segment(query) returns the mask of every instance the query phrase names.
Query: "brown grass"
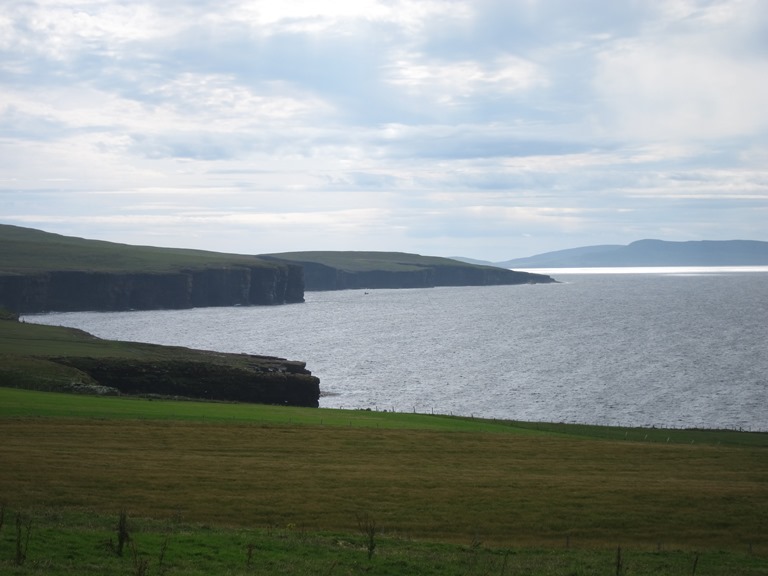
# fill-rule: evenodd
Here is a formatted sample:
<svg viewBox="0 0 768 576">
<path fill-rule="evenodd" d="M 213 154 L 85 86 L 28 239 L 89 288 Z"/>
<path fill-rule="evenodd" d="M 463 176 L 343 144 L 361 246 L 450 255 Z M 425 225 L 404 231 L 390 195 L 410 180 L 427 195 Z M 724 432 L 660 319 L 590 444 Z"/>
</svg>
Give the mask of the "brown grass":
<svg viewBox="0 0 768 576">
<path fill-rule="evenodd" d="M 632 545 L 734 548 L 768 552 L 768 458 L 765 449 L 640 443 L 499 434 L 313 427 L 271 427 L 150 421 L 110 421 L 39 419 L 0 419 L 0 495 L 15 507 L 85 508 L 109 514 L 126 508 L 132 516 L 169 518 L 180 515 L 187 521 L 244 527 L 287 526 L 355 532 L 359 514 L 369 514 L 383 533 L 468 543 L 475 539 L 500 545 L 566 545 Z"/>
</svg>

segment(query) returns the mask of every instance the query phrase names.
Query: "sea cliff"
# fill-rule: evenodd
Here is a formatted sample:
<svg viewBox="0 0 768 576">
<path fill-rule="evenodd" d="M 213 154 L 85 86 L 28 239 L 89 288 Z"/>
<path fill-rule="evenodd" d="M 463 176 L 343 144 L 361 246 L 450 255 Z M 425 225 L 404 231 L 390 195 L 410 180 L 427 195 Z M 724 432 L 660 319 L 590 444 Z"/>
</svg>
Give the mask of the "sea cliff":
<svg viewBox="0 0 768 576">
<path fill-rule="evenodd" d="M 304 302 L 304 281 L 301 266 L 296 264 L 271 262 L 250 255 L 218 253 L 207 251 L 130 245 L 65 236 L 28 228 L 0 224 L 0 306 L 21 313 L 55 311 L 155 309 L 178 309 L 210 306 L 263 305 Z"/>
<path fill-rule="evenodd" d="M 547 275 L 522 272 L 496 267 L 470 264 L 446 258 L 423 256 L 405 253 L 353 252 L 303 252 L 260 255 L 259 258 L 277 262 L 297 264 L 303 266 L 305 291 L 319 291 L 355 289 L 406 288 L 428 288 L 440 286 L 476 286 L 554 283 L 554 279 Z"/>
<path fill-rule="evenodd" d="M 316 251 L 259 255 L 228 254 L 194 250 L 128 245 L 66 236 L 8 225 L 0 225 L 0 306 L 23 314 L 53 311 L 113 311 L 139 309 L 178 309 L 213 306 L 264 305 L 304 302 L 304 291 L 388 288 L 424 288 L 440 286 L 474 286 L 549 283 L 556 282 L 549 276 L 463 262 L 453 259 L 398 252 Z"/>
<path fill-rule="evenodd" d="M 235 364 L 224 364 L 217 361 L 227 356 L 221 355 L 217 359 L 201 351 L 199 359 L 142 360 L 117 358 L 66 357 L 62 358 L 50 358 L 52 362 L 76 369 L 94 383 L 83 391 L 97 386 L 102 390 L 112 390 L 119 394 L 168 397 L 183 397 L 196 399 L 314 407 L 319 405 L 319 379 L 306 370 L 304 362 L 291 361 L 273 357 L 241 355 Z"/>
<path fill-rule="evenodd" d="M 22 313 L 36 313 L 50 311 L 81 311 L 86 310 L 113 311 L 137 309 L 178 309 L 209 306 L 265 305 L 304 302 L 303 272 L 300 266 L 287 264 L 279 265 L 272 264 L 267 266 L 232 266 L 217 268 L 190 269 L 166 272 L 101 272 L 69 270 L 24 274 L 0 274 L 0 306 Z"/>
</svg>

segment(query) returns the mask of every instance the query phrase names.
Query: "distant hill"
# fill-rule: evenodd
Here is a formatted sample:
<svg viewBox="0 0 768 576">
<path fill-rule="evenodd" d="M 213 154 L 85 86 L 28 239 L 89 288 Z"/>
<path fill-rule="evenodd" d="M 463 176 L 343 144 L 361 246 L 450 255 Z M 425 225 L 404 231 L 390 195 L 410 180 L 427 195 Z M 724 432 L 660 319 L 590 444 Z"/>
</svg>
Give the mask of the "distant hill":
<svg viewBox="0 0 768 576">
<path fill-rule="evenodd" d="M 636 241 L 628 245 L 598 245 L 557 251 L 495 263 L 498 267 L 511 268 L 628 267 L 655 266 L 749 266 L 768 265 L 768 242 L 743 240 L 715 241 L 698 241 L 676 242 L 648 239 Z"/>
</svg>

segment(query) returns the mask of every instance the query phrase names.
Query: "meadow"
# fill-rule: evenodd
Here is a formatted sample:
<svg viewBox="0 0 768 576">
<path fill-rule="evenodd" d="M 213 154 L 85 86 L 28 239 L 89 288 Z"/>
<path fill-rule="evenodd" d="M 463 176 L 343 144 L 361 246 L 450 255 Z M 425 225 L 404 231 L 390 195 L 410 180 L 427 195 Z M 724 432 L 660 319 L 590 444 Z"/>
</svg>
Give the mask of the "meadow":
<svg viewBox="0 0 768 576">
<path fill-rule="evenodd" d="M 0 529 L 0 572 L 12 574 L 506 574 L 768 574 L 768 434 L 727 431 L 632 429 L 484 420 L 443 416 L 81 396 L 0 388 L 0 494 L 5 524 Z M 116 552 L 120 511 L 127 515 L 127 531 L 132 537 L 121 557 Z"/>
</svg>

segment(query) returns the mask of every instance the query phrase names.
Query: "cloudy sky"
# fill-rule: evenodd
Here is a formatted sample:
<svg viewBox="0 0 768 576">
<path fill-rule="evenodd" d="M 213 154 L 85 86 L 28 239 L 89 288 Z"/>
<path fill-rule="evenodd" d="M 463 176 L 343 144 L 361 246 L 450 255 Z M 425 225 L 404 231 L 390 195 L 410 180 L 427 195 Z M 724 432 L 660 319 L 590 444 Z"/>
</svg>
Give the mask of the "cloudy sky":
<svg viewBox="0 0 768 576">
<path fill-rule="evenodd" d="M 647 237 L 671 240 L 768 239 L 768 1 L 752 0 L 5 0 L 0 15 L 0 222 L 66 234 L 121 242 L 251 253 L 309 250 L 394 250 L 444 256 L 460 255 L 496 261 L 576 246 L 626 243 Z"/>
</svg>

